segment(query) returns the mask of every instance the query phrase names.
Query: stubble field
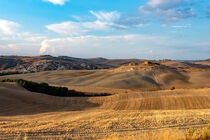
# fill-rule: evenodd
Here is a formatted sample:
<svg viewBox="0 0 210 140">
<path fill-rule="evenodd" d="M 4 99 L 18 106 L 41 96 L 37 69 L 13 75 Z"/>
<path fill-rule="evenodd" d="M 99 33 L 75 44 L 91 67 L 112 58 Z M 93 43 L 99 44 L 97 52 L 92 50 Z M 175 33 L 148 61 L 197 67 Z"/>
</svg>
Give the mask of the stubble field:
<svg viewBox="0 0 210 140">
<path fill-rule="evenodd" d="M 140 139 L 186 139 L 186 129 L 192 127 L 201 128 L 206 127 L 210 119 L 210 88 L 185 89 L 148 91 L 117 89 L 113 90 L 111 87 L 110 89 L 114 94 L 117 90 L 119 92 L 111 96 L 103 97 L 70 97 L 66 98 L 49 96 L 38 93 L 32 93 L 22 88 L 15 84 L 8 83 L 4 84 L 2 83 L 0 86 L 1 99 L 0 97 L 0 137 L 3 139 L 8 139 L 15 138 L 20 139 L 25 138 L 30 139 L 37 138 L 60 139 L 68 138 L 75 139 Z M 103 88 L 101 87 L 96 90 L 107 90 L 110 88 Z M 89 87 L 81 87 L 84 89 Z"/>
</svg>

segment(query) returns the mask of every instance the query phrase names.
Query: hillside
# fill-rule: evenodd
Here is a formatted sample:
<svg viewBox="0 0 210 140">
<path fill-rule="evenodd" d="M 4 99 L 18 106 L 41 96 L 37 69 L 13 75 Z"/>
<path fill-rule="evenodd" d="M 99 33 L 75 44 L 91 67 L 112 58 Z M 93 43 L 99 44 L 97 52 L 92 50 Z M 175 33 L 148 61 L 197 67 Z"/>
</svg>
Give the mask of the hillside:
<svg viewBox="0 0 210 140">
<path fill-rule="evenodd" d="M 75 69 L 73 70 L 90 69 L 94 69 L 109 68 L 109 66 L 96 63 L 86 59 L 77 58 L 62 56 L 58 57 L 48 56 L 50 55 L 46 55 L 44 56 L 0 56 L 0 71 L 11 71 L 30 72 L 32 71 L 37 72 L 41 71 L 60 70 L 68 70 Z"/>
<path fill-rule="evenodd" d="M 13 83 L 0 83 L 0 105 L 1 109 L 0 112 L 0 116 L 15 115 L 37 114 L 38 113 L 51 112 L 64 110 L 66 111 L 77 110 L 81 110 L 87 107 L 94 107 L 97 105 L 96 104 L 88 102 L 86 97 L 82 98 L 77 97 L 78 101 L 83 104 L 78 104 L 77 101 L 73 104 L 71 103 L 76 99 L 72 99 L 68 97 L 63 98 L 61 97 L 52 96 L 41 93 L 31 92 Z"/>
<path fill-rule="evenodd" d="M 42 56 L 44 60 L 40 60 L 41 57 L 25 57 L 20 59 L 15 57 L 10 59 L 18 59 L 11 62 L 17 62 L 23 65 L 42 63 L 47 62 L 42 68 L 37 65 L 35 73 L 18 74 L 7 72 L 3 73 L 0 79 L 8 78 L 13 79 L 19 78 L 40 83 L 45 82 L 52 86 L 61 87 L 66 87 L 70 90 L 75 90 L 89 95 L 105 93 L 111 94 L 110 96 L 96 97 L 57 97 L 35 92 L 28 91 L 15 84 L 9 83 L 0 83 L 0 137 L 3 139 L 37 139 L 41 137 L 47 139 L 121 139 L 127 139 L 131 138 L 136 139 L 169 139 L 178 140 L 186 138 L 186 129 L 191 127 L 200 129 L 207 126 L 210 119 L 210 71 L 209 66 L 206 61 L 193 62 L 183 61 L 172 61 L 168 60 L 136 62 L 130 62 L 130 60 L 109 60 L 102 58 L 98 58 L 91 60 L 87 60 L 76 58 L 63 57 L 58 61 L 58 57 L 46 56 Z M 76 66 L 72 70 L 57 70 L 57 62 Z M 81 68 L 80 66 L 84 61 L 98 66 L 97 69 L 88 69 L 85 67 Z M 107 66 L 106 62 L 110 62 L 109 69 L 100 68 L 102 66 Z M 4 68 L 8 68 L 10 63 L 4 63 Z M 49 69 L 54 63 L 55 69 Z"/>
<path fill-rule="evenodd" d="M 141 63 L 145 61 L 146 60 L 138 59 L 115 59 L 95 58 L 91 58 L 87 59 L 81 58 L 77 58 L 65 56 L 60 56 L 56 57 L 48 55 L 44 55 L 42 56 L 0 56 L 0 72 L 3 71 L 8 71 L 29 72 L 38 72 L 42 71 L 63 70 L 87 70 L 102 69 L 115 68 L 131 63 Z M 206 69 L 206 68 L 210 69 L 209 61 L 183 61 L 161 60 L 154 61 L 156 60 L 154 60 L 150 62 L 152 62 L 156 63 L 177 69 L 183 70 L 184 69 L 198 69 L 196 68 L 202 69 Z"/>
<path fill-rule="evenodd" d="M 79 70 L 52 71 L 42 72 L 36 73 L 22 74 L 6 76 L 1 76 L 0 79 L 10 78 L 12 79 L 16 78 L 20 78 L 37 82 L 46 82 L 50 84 L 70 86 L 82 86 L 97 87 L 116 88 L 125 89 L 129 89 L 136 90 L 134 89 L 147 90 L 152 90 L 169 89 L 173 87 L 178 88 L 196 88 L 209 87 L 210 83 L 209 78 L 210 80 L 210 71 L 201 71 L 183 72 L 179 72 L 174 70 L 164 68 L 163 70 L 151 70 L 127 72 L 114 72 L 110 70 L 103 71 L 91 70 L 83 70 L 77 71 Z"/>
<path fill-rule="evenodd" d="M 93 62 L 101 64 L 108 65 L 113 68 L 114 66 L 114 68 L 119 67 L 125 64 L 134 63 L 141 63 L 145 61 L 142 59 L 112 59 L 98 58 L 91 58 L 87 60 L 89 60 L 93 61 Z"/>
<path fill-rule="evenodd" d="M 210 88 L 185 90 L 185 89 L 171 91 L 171 90 L 154 91 L 150 91 L 140 92 L 136 91 L 125 93 L 120 93 L 115 95 L 102 97 L 57 97 L 35 92 L 31 92 L 23 88 L 16 84 L 12 83 L 0 83 L 0 94 L 1 92 L 0 104 L 1 108 L 0 115 L 11 114 L 9 115 L 22 113 L 25 114 L 48 112 L 62 110 L 68 111 L 75 110 L 83 110 L 89 108 L 99 108 L 108 110 L 112 109 L 117 110 L 168 110 L 174 109 L 176 110 L 183 109 L 206 109 L 210 108 Z"/>
<path fill-rule="evenodd" d="M 0 83 L 0 122 L 0 137 L 4 139 L 12 139 L 17 138 L 21 139 L 25 138 L 29 139 L 44 138 L 65 138 L 76 139 L 117 138 L 115 137 L 124 139 L 129 136 L 129 137 L 147 139 L 149 137 L 153 139 L 164 139 L 166 131 L 168 134 L 169 132 L 168 139 L 176 139 L 185 138 L 186 127 L 202 127 L 206 126 L 210 118 L 210 97 L 210 88 L 185 90 L 171 90 L 143 92 L 133 92 L 123 93 L 111 96 L 110 97 L 68 98 L 55 97 L 38 93 L 30 92 L 14 84 Z"/>
</svg>

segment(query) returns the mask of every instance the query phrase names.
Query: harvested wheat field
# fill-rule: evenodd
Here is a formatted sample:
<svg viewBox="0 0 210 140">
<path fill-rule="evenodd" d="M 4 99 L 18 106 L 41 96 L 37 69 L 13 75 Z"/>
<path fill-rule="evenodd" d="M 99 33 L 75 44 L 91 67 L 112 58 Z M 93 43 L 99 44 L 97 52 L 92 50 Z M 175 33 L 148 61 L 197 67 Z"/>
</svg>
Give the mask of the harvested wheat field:
<svg viewBox="0 0 210 140">
<path fill-rule="evenodd" d="M 161 139 L 186 139 L 186 129 L 191 127 L 201 129 L 207 125 L 210 120 L 210 88 L 184 89 L 167 90 L 149 91 L 117 89 L 98 87 L 96 92 L 109 90 L 116 94 L 111 96 L 101 97 L 56 97 L 28 91 L 15 84 L 9 83 L 0 83 L 0 139 L 38 139 L 42 138 L 49 139 L 122 139 Z M 86 87 L 82 87 L 82 90 L 91 91 Z"/>
</svg>

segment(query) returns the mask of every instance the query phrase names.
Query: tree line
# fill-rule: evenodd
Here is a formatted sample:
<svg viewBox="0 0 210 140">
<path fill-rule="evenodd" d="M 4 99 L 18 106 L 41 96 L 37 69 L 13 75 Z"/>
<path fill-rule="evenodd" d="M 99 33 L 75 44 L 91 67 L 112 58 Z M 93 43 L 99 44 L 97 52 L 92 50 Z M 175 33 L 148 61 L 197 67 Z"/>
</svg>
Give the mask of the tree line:
<svg viewBox="0 0 210 140">
<path fill-rule="evenodd" d="M 106 96 L 111 95 L 106 93 L 98 94 L 88 95 L 82 92 L 77 91 L 73 90 L 70 90 L 66 87 L 62 87 L 50 86 L 49 84 L 42 82 L 43 83 L 38 83 L 31 81 L 29 81 L 21 79 L 2 79 L 4 80 L 0 80 L 0 82 L 14 82 L 21 86 L 22 87 L 32 92 L 35 92 L 42 93 L 54 96 L 67 97 L 81 97 L 101 96 Z"/>
<path fill-rule="evenodd" d="M 0 76 L 10 75 L 17 74 L 21 74 L 34 73 L 33 71 L 26 72 L 14 71 L 8 71 L 4 72 L 0 72 Z"/>
<path fill-rule="evenodd" d="M 9 71 L 11 72 L 7 71 L 9 72 L 0 72 L 0 76 L 8 75 L 17 74 L 23 74 L 17 71 Z"/>
</svg>

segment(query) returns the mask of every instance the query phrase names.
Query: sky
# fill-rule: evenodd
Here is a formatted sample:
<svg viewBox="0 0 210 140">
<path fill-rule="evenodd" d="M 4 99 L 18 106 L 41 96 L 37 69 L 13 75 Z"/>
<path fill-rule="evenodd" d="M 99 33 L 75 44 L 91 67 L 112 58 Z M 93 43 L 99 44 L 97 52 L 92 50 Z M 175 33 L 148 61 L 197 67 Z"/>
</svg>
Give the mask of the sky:
<svg viewBox="0 0 210 140">
<path fill-rule="evenodd" d="M 162 59 L 191 60 L 206 59 L 210 58 L 210 0 L 121 0 L 0 0 L 0 55 L 12 55 L 35 56 L 42 55 L 65 56 L 84 58 L 102 57 L 107 58 L 127 58 L 150 59 Z"/>
</svg>

